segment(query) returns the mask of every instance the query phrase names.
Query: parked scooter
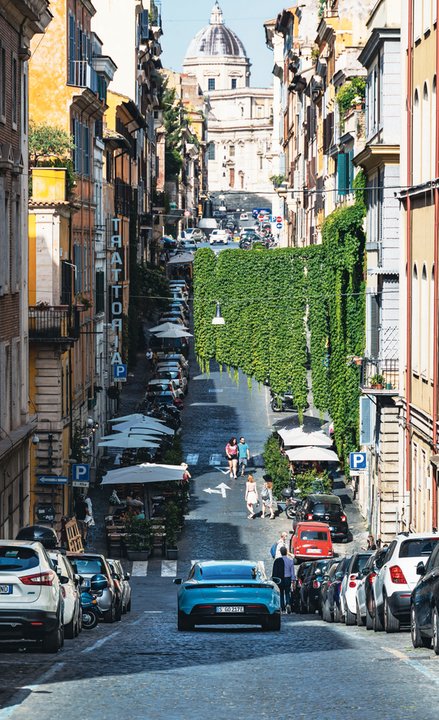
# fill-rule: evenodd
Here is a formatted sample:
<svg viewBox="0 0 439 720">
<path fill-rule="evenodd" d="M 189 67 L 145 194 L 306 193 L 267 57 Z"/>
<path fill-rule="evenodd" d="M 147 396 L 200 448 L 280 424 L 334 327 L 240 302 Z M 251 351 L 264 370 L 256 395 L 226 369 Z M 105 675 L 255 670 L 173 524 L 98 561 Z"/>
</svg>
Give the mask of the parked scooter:
<svg viewBox="0 0 439 720">
<path fill-rule="evenodd" d="M 292 393 L 277 394 L 271 393 L 271 408 L 273 412 L 283 412 L 289 410 L 294 410 L 296 406 L 294 400 Z"/>
<path fill-rule="evenodd" d="M 86 578 L 82 579 L 80 600 L 82 613 L 82 627 L 87 630 L 95 628 L 99 621 L 104 619 L 103 613 L 98 604 L 98 595 L 109 585 L 104 575 L 96 574 L 90 579 Z"/>
<path fill-rule="evenodd" d="M 294 489 L 293 482 L 290 487 L 285 488 L 280 492 L 285 501 L 278 501 L 278 508 L 280 512 L 285 512 L 286 516 L 290 519 L 294 519 L 296 515 L 297 510 L 301 504 L 301 501 L 298 496 L 298 491 Z"/>
</svg>

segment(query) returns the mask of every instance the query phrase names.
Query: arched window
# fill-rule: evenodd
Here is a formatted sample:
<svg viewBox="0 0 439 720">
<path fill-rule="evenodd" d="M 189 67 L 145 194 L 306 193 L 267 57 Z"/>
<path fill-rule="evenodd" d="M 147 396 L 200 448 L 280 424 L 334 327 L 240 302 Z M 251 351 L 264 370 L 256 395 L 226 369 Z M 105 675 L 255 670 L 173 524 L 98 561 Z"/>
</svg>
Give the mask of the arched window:
<svg viewBox="0 0 439 720">
<path fill-rule="evenodd" d="M 430 295 L 429 300 L 429 334 L 430 332 L 429 341 L 429 376 L 432 382 L 433 381 L 434 369 L 434 320 L 435 316 L 434 309 L 434 265 L 433 265 L 431 274 L 429 291 Z"/>
<path fill-rule="evenodd" d="M 411 351 L 412 367 L 413 372 L 418 373 L 419 371 L 419 343 L 420 339 L 419 332 L 419 292 L 418 273 L 416 263 L 413 268 L 412 277 L 412 334 L 411 343 L 412 343 Z"/>
<path fill-rule="evenodd" d="M 424 263 L 422 270 L 421 281 L 421 290 L 419 314 L 419 324 L 413 324 L 412 330 L 412 334 L 416 334 L 420 335 L 420 372 L 425 379 L 428 375 L 428 366 L 429 352 L 428 348 L 429 336 L 429 285 L 426 267 Z"/>
<path fill-rule="evenodd" d="M 421 128 L 420 121 L 420 114 L 419 93 L 416 88 L 414 96 L 413 109 L 412 141 L 412 151 L 413 155 L 412 162 L 412 171 L 413 183 L 414 185 L 419 184 L 421 173 L 420 150 L 421 146 L 420 141 Z"/>
<path fill-rule="evenodd" d="M 421 150 L 422 157 L 421 168 L 421 181 L 424 182 L 430 179 L 431 157 L 431 116 L 428 86 L 425 81 L 423 88 L 422 107 L 422 127 Z"/>
<path fill-rule="evenodd" d="M 436 76 L 434 76 L 433 81 L 432 87 L 431 110 L 431 152 L 430 165 L 431 169 L 430 178 L 435 178 L 436 176 L 435 155 L 436 157 Z"/>
</svg>

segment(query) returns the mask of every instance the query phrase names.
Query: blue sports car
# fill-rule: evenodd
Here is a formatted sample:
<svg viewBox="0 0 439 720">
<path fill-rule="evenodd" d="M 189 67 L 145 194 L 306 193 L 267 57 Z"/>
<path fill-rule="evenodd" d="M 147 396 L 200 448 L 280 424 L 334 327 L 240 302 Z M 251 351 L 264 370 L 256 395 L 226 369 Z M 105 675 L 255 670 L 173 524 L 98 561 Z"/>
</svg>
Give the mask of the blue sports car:
<svg viewBox="0 0 439 720">
<path fill-rule="evenodd" d="M 262 569 L 256 563 L 248 561 L 208 561 L 194 563 L 186 580 L 175 578 L 174 583 L 180 585 L 178 592 L 178 630 L 191 630 L 196 625 L 219 624 L 237 624 L 260 625 L 263 630 L 280 631 L 281 618 L 280 605 L 280 595 L 278 587 L 273 581 L 267 579 Z"/>
</svg>

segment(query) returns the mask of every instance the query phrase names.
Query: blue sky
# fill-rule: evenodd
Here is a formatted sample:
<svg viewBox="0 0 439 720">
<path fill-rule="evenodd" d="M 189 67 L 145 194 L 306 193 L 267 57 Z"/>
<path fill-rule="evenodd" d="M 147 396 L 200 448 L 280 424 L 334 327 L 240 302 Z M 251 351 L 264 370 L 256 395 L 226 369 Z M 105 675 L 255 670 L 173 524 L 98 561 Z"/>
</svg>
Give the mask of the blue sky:
<svg viewBox="0 0 439 720">
<path fill-rule="evenodd" d="M 281 0 L 218 0 L 223 11 L 225 24 L 236 33 L 242 42 L 252 63 L 251 72 L 251 85 L 255 87 L 269 87 L 272 83 L 273 54 L 265 45 L 264 21 L 276 17 L 281 10 L 294 4 L 294 0 L 283 4 Z M 199 29 L 208 24 L 214 0 L 162 0 L 162 21 L 164 34 L 161 39 L 163 51 L 161 58 L 163 66 L 181 72 L 185 53 L 190 41 Z"/>
</svg>

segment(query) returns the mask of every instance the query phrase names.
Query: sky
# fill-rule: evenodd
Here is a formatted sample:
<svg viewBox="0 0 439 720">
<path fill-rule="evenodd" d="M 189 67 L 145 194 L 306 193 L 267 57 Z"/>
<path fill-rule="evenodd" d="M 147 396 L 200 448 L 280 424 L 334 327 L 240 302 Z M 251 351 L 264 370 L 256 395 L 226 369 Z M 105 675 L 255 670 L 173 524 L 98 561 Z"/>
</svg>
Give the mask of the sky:
<svg viewBox="0 0 439 720">
<path fill-rule="evenodd" d="M 218 0 L 223 13 L 225 25 L 235 32 L 242 42 L 251 61 L 251 86 L 256 87 L 270 87 L 272 83 L 273 53 L 265 45 L 264 21 L 275 18 L 282 9 L 295 4 L 294 0 L 282 4 L 282 0 Z M 163 35 L 160 40 L 163 51 L 161 58 L 163 66 L 181 72 L 184 57 L 189 43 L 198 30 L 209 24 L 210 15 L 215 0 L 162 0 L 162 17 Z"/>
</svg>

